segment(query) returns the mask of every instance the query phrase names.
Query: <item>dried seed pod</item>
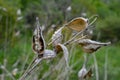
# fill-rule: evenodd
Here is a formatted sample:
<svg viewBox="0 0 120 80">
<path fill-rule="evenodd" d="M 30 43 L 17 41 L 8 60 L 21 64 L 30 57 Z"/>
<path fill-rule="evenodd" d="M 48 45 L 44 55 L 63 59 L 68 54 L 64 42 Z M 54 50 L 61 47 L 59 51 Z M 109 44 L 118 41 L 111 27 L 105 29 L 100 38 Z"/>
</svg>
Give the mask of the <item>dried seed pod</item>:
<svg viewBox="0 0 120 80">
<path fill-rule="evenodd" d="M 59 42 L 60 44 L 62 40 L 62 36 L 61 31 L 63 27 L 62 27 L 56 31 L 55 32 L 52 37 L 52 42 L 53 46 L 56 46 Z"/>
<path fill-rule="evenodd" d="M 33 36 L 32 47 L 34 52 L 38 54 L 39 57 L 42 57 L 45 49 L 45 42 L 43 37 L 41 28 L 37 17 L 37 26 L 34 32 Z"/>
<path fill-rule="evenodd" d="M 62 51 L 62 49 L 60 45 L 56 45 L 55 48 L 56 53 L 60 53 L 58 52 Z"/>
<path fill-rule="evenodd" d="M 88 39 L 82 39 L 77 42 L 82 46 L 82 47 L 84 51 L 84 52 L 88 53 L 92 53 L 98 50 L 100 47 L 110 45 L 108 44 L 112 44 L 110 42 L 104 43 L 99 42 Z"/>
<path fill-rule="evenodd" d="M 93 75 L 92 68 L 91 68 L 87 71 L 86 67 L 85 66 L 84 64 L 82 68 L 78 73 L 78 76 L 80 80 L 87 79 L 91 78 Z"/>
<path fill-rule="evenodd" d="M 56 52 L 59 52 L 57 50 L 61 51 L 62 49 L 66 63 L 66 64 L 69 69 L 69 64 L 68 59 L 69 53 L 67 47 L 62 44 L 59 43 L 56 47 Z"/>
<path fill-rule="evenodd" d="M 47 49 L 44 51 L 43 58 L 47 59 L 49 58 L 53 58 L 57 55 L 56 54 L 54 51 L 51 50 L 47 50 Z"/>
<path fill-rule="evenodd" d="M 73 30 L 78 31 L 78 32 L 84 29 L 88 26 L 88 19 L 86 19 L 82 17 L 77 17 L 79 18 L 76 18 L 67 23 L 66 26 Z"/>
<path fill-rule="evenodd" d="M 83 78 L 86 79 L 87 78 L 91 78 L 93 75 L 92 69 L 91 67 L 89 71 L 87 71 L 87 72 L 84 76 Z"/>
<path fill-rule="evenodd" d="M 82 68 L 78 73 L 79 80 L 83 80 L 85 75 L 86 75 L 87 71 L 87 69 L 83 66 Z"/>
</svg>

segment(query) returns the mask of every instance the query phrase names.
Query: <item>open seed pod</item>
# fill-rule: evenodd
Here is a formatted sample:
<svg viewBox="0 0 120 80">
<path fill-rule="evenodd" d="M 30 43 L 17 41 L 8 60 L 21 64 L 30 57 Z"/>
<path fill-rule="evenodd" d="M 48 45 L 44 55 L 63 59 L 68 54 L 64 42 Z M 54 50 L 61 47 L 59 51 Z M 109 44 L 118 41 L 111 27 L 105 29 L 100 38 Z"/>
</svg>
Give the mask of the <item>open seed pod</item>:
<svg viewBox="0 0 120 80">
<path fill-rule="evenodd" d="M 95 41 L 88 39 L 82 39 L 77 42 L 82 46 L 80 47 L 82 47 L 84 52 L 88 53 L 92 53 L 96 51 L 100 48 L 104 46 L 110 45 L 111 43 L 112 42 L 108 42 L 104 43 Z"/>
<path fill-rule="evenodd" d="M 62 39 L 62 32 L 61 34 L 62 30 L 63 27 L 61 27 L 61 28 L 54 32 L 54 35 L 53 33 L 51 40 L 52 38 L 52 42 L 53 46 L 55 46 L 59 43 L 61 43 Z"/>
<path fill-rule="evenodd" d="M 93 76 L 93 72 L 91 67 L 84 76 L 83 78 L 86 79 L 87 78 L 91 78 Z"/>
<path fill-rule="evenodd" d="M 58 52 L 62 51 L 62 49 L 60 45 L 56 45 L 55 48 L 56 53 L 60 53 Z"/>
<path fill-rule="evenodd" d="M 47 50 L 44 50 L 43 58 L 46 59 L 52 58 L 56 57 L 56 53 L 52 50 L 45 49 Z"/>
<path fill-rule="evenodd" d="M 87 74 L 87 69 L 83 66 L 81 70 L 80 68 L 80 71 L 78 73 L 79 80 L 83 80 L 85 75 Z"/>
<path fill-rule="evenodd" d="M 81 70 L 80 68 L 80 71 L 78 73 L 79 80 L 86 80 L 87 78 L 87 80 L 91 78 L 93 75 L 93 68 L 91 67 L 88 71 L 84 65 Z"/>
<path fill-rule="evenodd" d="M 58 43 L 60 44 L 56 45 L 56 53 L 60 53 L 58 52 L 63 51 L 64 56 L 66 63 L 66 64 L 69 69 L 69 64 L 68 59 L 69 53 L 67 47 L 62 44 Z"/>
<path fill-rule="evenodd" d="M 42 57 L 44 53 L 45 48 L 46 44 L 45 46 L 45 41 L 43 37 L 41 28 L 39 22 L 38 18 L 36 18 L 36 23 L 37 23 L 33 36 L 32 45 L 33 51 L 37 54 L 38 54 L 39 57 Z"/>
<path fill-rule="evenodd" d="M 86 19 L 82 17 L 77 17 L 79 18 L 76 18 L 67 23 L 66 26 L 73 30 L 78 31 L 78 32 L 84 29 L 88 26 L 88 19 Z"/>
</svg>

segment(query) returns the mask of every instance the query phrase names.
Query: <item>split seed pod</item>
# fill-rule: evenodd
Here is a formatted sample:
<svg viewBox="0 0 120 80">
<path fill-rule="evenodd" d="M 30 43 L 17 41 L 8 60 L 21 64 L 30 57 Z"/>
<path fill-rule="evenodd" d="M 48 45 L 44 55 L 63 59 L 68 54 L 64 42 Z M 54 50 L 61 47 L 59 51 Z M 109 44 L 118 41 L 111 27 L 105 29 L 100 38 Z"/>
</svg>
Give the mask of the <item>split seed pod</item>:
<svg viewBox="0 0 120 80">
<path fill-rule="evenodd" d="M 37 26 L 35 30 L 33 35 L 32 46 L 34 52 L 38 54 L 39 57 L 42 57 L 45 49 L 45 42 L 43 37 L 41 28 L 39 22 L 38 18 L 36 18 L 37 20 Z"/>
<path fill-rule="evenodd" d="M 69 69 L 69 64 L 68 59 L 69 53 L 67 47 L 62 44 L 58 43 L 60 44 L 56 45 L 56 52 L 62 51 L 63 51 L 64 56 L 66 63 L 66 64 Z M 59 51 L 57 51 L 57 50 L 58 50 Z"/>
<path fill-rule="evenodd" d="M 78 72 L 78 76 L 80 80 L 91 78 L 93 76 L 92 69 L 91 67 L 87 72 L 87 70 L 85 66 L 83 66 L 81 70 Z"/>
<path fill-rule="evenodd" d="M 99 42 L 88 39 L 82 39 L 78 41 L 78 42 L 82 47 L 84 51 L 84 52 L 88 53 L 92 53 L 96 51 L 103 46 L 108 46 L 106 45 L 112 44 L 110 42 L 104 43 Z"/>
<path fill-rule="evenodd" d="M 60 44 L 62 40 L 62 36 L 61 32 L 63 27 L 62 27 L 56 31 L 55 32 L 52 36 L 52 42 L 53 46 L 56 46 L 59 42 Z"/>
<path fill-rule="evenodd" d="M 82 17 L 77 17 L 79 18 L 76 18 L 67 23 L 65 26 L 69 27 L 71 29 L 79 32 L 84 29 L 88 26 L 88 19 L 86 19 Z"/>
<path fill-rule="evenodd" d="M 82 68 L 78 73 L 79 80 L 83 80 L 85 75 L 87 74 L 87 69 L 83 66 Z"/>
<path fill-rule="evenodd" d="M 56 53 L 52 50 L 45 49 L 47 50 L 44 51 L 43 58 L 46 59 L 47 59 L 56 57 Z"/>
<path fill-rule="evenodd" d="M 88 70 L 86 74 L 85 74 L 83 78 L 86 79 L 87 78 L 91 78 L 93 75 L 92 68 L 89 69 L 91 70 Z"/>
</svg>

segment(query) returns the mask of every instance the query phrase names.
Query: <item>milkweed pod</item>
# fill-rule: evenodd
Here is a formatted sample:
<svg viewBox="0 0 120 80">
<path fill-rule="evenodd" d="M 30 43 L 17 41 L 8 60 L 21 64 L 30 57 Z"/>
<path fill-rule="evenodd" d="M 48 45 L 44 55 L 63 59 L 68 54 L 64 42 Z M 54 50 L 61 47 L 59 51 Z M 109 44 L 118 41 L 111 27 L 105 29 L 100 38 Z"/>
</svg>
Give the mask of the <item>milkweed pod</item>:
<svg viewBox="0 0 120 80">
<path fill-rule="evenodd" d="M 82 17 L 78 17 L 76 18 L 75 18 L 66 24 L 66 26 L 73 30 L 78 31 L 78 32 L 84 29 L 88 26 L 88 19 Z"/>
<path fill-rule="evenodd" d="M 56 31 L 55 32 L 52 36 L 52 42 L 53 46 L 55 46 L 59 43 L 61 43 L 62 39 L 62 33 L 61 32 L 63 27 L 62 27 Z"/>
<path fill-rule="evenodd" d="M 92 53 L 96 51 L 100 48 L 104 46 L 107 46 L 111 44 L 111 42 L 106 42 L 106 43 L 94 41 L 89 39 L 82 39 L 77 42 L 81 45 L 82 49 L 83 47 L 84 52 L 88 53 Z"/>
<path fill-rule="evenodd" d="M 85 67 L 81 67 L 83 68 L 79 70 L 81 71 L 78 72 L 78 76 L 80 80 L 84 80 L 83 79 L 87 72 L 87 69 Z"/>
<path fill-rule="evenodd" d="M 46 50 L 48 49 L 44 50 L 43 58 L 46 59 L 53 58 L 57 55 L 56 54 L 53 50 Z"/>
<path fill-rule="evenodd" d="M 38 56 L 42 57 L 43 55 L 43 54 L 45 47 L 45 41 L 43 37 L 41 28 L 39 22 L 38 18 L 36 18 L 37 22 L 37 24 L 33 35 L 32 46 L 34 52 L 38 54 Z"/>
<path fill-rule="evenodd" d="M 85 74 L 83 78 L 86 79 L 87 78 L 91 78 L 93 76 L 93 72 L 91 67 L 90 70 L 88 70 L 86 74 Z"/>
<path fill-rule="evenodd" d="M 69 64 L 68 60 L 69 54 L 67 47 L 62 44 L 59 43 L 56 47 L 56 52 L 57 52 L 61 51 L 62 49 L 64 56 L 66 62 L 67 68 L 69 68 Z M 59 51 L 57 51 L 57 50 L 58 50 Z"/>
<path fill-rule="evenodd" d="M 55 48 L 56 53 L 60 53 L 58 52 L 62 51 L 62 49 L 60 45 L 56 45 Z"/>
</svg>

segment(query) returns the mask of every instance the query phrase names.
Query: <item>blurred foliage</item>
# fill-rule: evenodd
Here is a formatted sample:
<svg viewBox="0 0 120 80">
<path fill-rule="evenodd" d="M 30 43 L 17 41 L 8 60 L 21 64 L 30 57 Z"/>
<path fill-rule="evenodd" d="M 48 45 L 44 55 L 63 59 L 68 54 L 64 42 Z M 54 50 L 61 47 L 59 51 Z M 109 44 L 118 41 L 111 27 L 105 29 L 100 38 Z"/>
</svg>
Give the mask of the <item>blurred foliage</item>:
<svg viewBox="0 0 120 80">
<path fill-rule="evenodd" d="M 98 26 L 99 26 L 97 30 L 100 34 L 100 39 L 103 40 L 101 39 L 105 40 L 109 40 L 113 42 L 118 42 L 120 38 L 119 31 L 120 31 L 119 27 L 120 28 L 119 24 L 120 22 L 120 18 L 117 16 L 113 16 L 115 15 L 111 16 L 110 16 L 103 21 L 98 21 L 97 27 Z M 109 34 L 109 35 L 108 36 L 108 34 Z"/>
<path fill-rule="evenodd" d="M 119 24 L 118 26 L 120 16 L 120 12 L 119 7 L 120 7 L 119 3 L 120 1 L 118 0 L 95 0 L 97 1 L 91 0 L 88 1 L 84 0 L 62 0 L 64 1 L 58 0 L 50 0 L 52 1 L 46 0 L 34 0 L 36 1 L 30 0 L 15 0 L 17 1 L 10 0 L 12 1 L 7 0 L 3 1 L 4 0 L 0 0 L 0 35 L 0 43 L 4 45 L 5 38 L 7 37 L 6 41 L 7 41 L 10 43 L 14 42 L 14 34 L 18 31 L 23 32 L 20 34 L 24 35 L 26 29 L 27 29 L 27 33 L 31 33 L 31 32 L 34 28 L 36 15 L 37 16 L 40 18 L 41 27 L 42 25 L 45 30 L 44 31 L 44 32 L 48 31 L 51 26 L 54 25 L 57 27 L 63 24 L 73 18 L 81 16 L 88 17 L 95 14 L 99 15 L 99 21 L 101 21 L 96 24 L 99 24 L 95 27 L 100 28 L 103 26 L 102 29 L 99 29 L 99 32 L 101 32 L 101 39 L 107 39 L 105 33 L 109 31 L 111 34 L 109 38 L 109 40 L 114 41 L 113 37 L 114 38 L 118 40 L 119 38 L 118 31 L 116 31 L 116 29 L 119 30 Z M 110 30 L 106 30 L 109 28 L 107 27 L 111 27 Z M 115 31 L 114 29 L 115 27 Z M 97 33 L 96 34 L 97 36 Z"/>
<path fill-rule="evenodd" d="M 7 69 L 11 71 L 16 67 L 19 68 L 21 74 L 24 69 L 24 67 L 28 66 L 29 62 L 33 57 L 31 46 L 32 31 L 34 30 L 35 20 L 36 16 L 38 16 L 40 21 L 40 23 L 44 31 L 45 38 L 47 42 L 49 42 L 50 36 L 48 36 L 52 34 L 51 31 L 55 30 L 54 31 L 68 21 L 76 17 L 80 17 L 81 16 L 89 18 L 91 16 L 95 14 L 99 15 L 99 19 L 97 21 L 95 25 L 97 30 L 95 30 L 96 33 L 94 37 L 96 39 L 105 41 L 108 40 L 110 41 L 119 43 L 120 35 L 119 36 L 120 26 L 120 9 L 119 11 L 120 5 L 120 0 L 0 0 L 0 64 L 4 64 L 4 60 L 7 59 L 8 63 L 7 61 L 8 66 L 6 66 Z M 115 47 L 114 45 L 114 47 L 110 47 L 109 56 L 109 60 L 113 60 L 108 63 L 109 64 L 108 71 L 108 77 L 111 77 L 112 74 L 112 78 L 109 78 L 109 80 L 118 80 L 119 76 L 118 70 L 120 70 L 116 65 L 120 63 L 118 61 L 114 60 L 113 59 L 113 53 L 116 53 L 114 57 L 114 59 L 118 59 L 119 54 L 119 46 Z M 77 79 L 77 71 L 81 68 L 78 66 L 74 66 L 73 68 L 74 70 L 71 76 L 71 80 L 76 79 Z M 102 61 L 106 49 L 106 47 L 104 51 L 104 49 L 100 52 L 99 50 L 98 55 L 101 61 L 102 62 L 98 61 L 99 65 L 104 65 L 103 60 Z M 79 50 L 77 47 L 77 49 L 74 53 L 75 58 L 71 61 L 71 65 L 74 61 L 79 60 L 79 57 L 81 57 L 81 53 L 80 55 Z M 102 71 L 100 71 L 100 79 L 104 76 Z M 44 69 L 40 71 L 43 72 L 48 71 Z M 26 59 L 26 54 L 27 54 L 29 59 Z M 5 71 L 0 70 L 0 74 Z M 13 64 L 17 64 L 16 66 L 12 66 Z M 17 75 L 16 78 L 17 78 L 21 75 Z M 83 62 L 79 62 L 80 65 Z M 47 69 L 49 65 L 46 65 Z M 23 64 L 24 60 L 26 63 Z M 111 71 L 114 69 L 116 71 Z M 7 79 L 5 80 L 9 80 L 11 79 Z M 11 66 L 13 67 L 8 67 Z M 42 76 L 41 74 L 40 77 Z"/>
</svg>

